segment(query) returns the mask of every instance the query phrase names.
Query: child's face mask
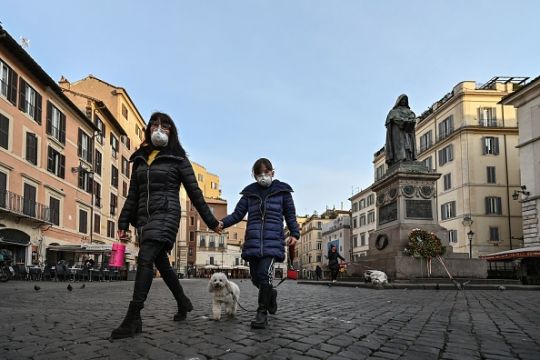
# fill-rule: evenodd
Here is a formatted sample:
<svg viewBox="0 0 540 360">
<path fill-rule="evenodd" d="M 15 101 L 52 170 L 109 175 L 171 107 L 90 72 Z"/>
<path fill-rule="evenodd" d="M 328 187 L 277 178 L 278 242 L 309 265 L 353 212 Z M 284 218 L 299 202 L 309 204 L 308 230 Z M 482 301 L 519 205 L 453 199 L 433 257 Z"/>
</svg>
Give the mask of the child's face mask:
<svg viewBox="0 0 540 360">
<path fill-rule="evenodd" d="M 256 178 L 258 184 L 264 187 L 268 187 L 271 185 L 272 181 L 272 173 L 262 173 L 264 174 L 257 175 Z"/>
<path fill-rule="evenodd" d="M 161 124 L 158 128 L 152 131 L 151 140 L 153 145 L 157 147 L 163 147 L 167 146 L 169 138 L 167 132 L 162 129 Z"/>
</svg>

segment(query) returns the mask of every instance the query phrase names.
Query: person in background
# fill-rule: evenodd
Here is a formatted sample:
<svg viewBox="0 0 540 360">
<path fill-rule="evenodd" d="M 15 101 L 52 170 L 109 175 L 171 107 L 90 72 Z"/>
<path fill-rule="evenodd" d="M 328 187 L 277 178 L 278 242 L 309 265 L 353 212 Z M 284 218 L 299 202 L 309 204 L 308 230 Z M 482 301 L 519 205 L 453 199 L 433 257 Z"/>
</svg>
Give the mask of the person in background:
<svg viewBox="0 0 540 360">
<path fill-rule="evenodd" d="M 337 250 L 336 245 L 332 244 L 329 250 L 328 255 L 328 266 L 331 272 L 331 278 L 333 283 L 337 282 L 337 278 L 339 271 L 340 267 L 339 266 L 338 258 L 342 260 L 343 262 L 346 259 L 342 257 Z"/>
</svg>

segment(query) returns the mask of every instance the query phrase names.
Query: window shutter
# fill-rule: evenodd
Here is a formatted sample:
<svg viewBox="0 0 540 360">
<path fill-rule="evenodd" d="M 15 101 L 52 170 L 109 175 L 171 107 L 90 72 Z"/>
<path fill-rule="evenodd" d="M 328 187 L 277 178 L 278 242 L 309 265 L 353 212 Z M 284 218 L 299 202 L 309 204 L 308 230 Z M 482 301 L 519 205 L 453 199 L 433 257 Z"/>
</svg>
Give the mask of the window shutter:
<svg viewBox="0 0 540 360">
<path fill-rule="evenodd" d="M 65 178 L 65 157 L 64 155 L 60 155 L 60 169 L 59 177 L 64 178 Z"/>
<path fill-rule="evenodd" d="M 499 138 L 497 137 L 492 138 L 494 139 L 494 152 L 493 150 L 494 155 L 498 155 L 499 153 Z"/>
<path fill-rule="evenodd" d="M 481 139 L 482 153 L 484 155 L 486 155 L 487 151 L 486 141 L 486 137 L 482 137 Z"/>
<path fill-rule="evenodd" d="M 12 104 L 16 106 L 17 96 L 17 87 L 18 77 L 17 73 L 13 71 L 14 70 L 10 68 L 9 74 L 8 77 L 8 99 Z"/>
<path fill-rule="evenodd" d="M 42 97 L 37 91 L 35 92 L 36 96 L 36 102 L 34 118 L 37 123 L 40 124 L 41 124 L 42 111 Z"/>
<path fill-rule="evenodd" d="M 47 170 L 51 172 L 54 172 L 54 164 L 53 151 L 51 147 L 49 145 L 48 150 L 48 157 L 47 166 Z"/>
<path fill-rule="evenodd" d="M 450 144 L 448 147 L 448 161 L 452 161 L 453 159 L 453 144 Z"/>
<path fill-rule="evenodd" d="M 46 123 L 46 133 L 49 135 L 53 134 L 52 133 L 52 104 L 49 102 L 51 101 L 47 101 Z"/>
<path fill-rule="evenodd" d="M 490 214 L 491 213 L 490 208 L 490 201 L 489 197 L 486 197 L 485 200 L 485 210 L 486 214 Z"/>
<path fill-rule="evenodd" d="M 20 77 L 19 80 L 19 109 L 24 112 L 26 108 L 26 93 L 25 95 L 26 89 L 26 82 L 24 81 L 22 77 Z"/>
<path fill-rule="evenodd" d="M 62 144 L 65 144 L 66 140 L 65 138 L 66 126 L 66 118 L 65 114 L 61 113 L 60 114 L 60 139 L 59 139 Z"/>
<path fill-rule="evenodd" d="M 94 139 L 95 138 L 91 137 L 89 139 L 89 148 L 87 154 L 87 161 L 93 164 L 93 153 L 94 143 Z"/>
<path fill-rule="evenodd" d="M 78 156 L 80 157 L 82 154 L 82 131 L 79 127 L 78 132 Z"/>
<path fill-rule="evenodd" d="M 502 202 L 500 197 L 498 197 L 496 198 L 497 208 L 497 212 L 495 213 L 499 214 L 502 214 Z"/>
</svg>

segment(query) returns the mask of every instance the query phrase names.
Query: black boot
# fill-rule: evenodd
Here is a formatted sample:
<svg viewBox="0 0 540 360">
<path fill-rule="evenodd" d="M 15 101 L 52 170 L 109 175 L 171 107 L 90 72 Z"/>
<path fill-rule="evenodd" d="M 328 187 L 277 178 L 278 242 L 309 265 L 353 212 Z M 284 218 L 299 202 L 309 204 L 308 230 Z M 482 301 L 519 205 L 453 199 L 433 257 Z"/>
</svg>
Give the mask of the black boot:
<svg viewBox="0 0 540 360">
<path fill-rule="evenodd" d="M 272 295 L 272 287 L 269 285 L 261 285 L 259 289 L 258 307 L 256 316 L 255 320 L 251 322 L 251 328 L 256 329 L 265 329 L 268 323 L 267 316 L 268 307 L 269 308 Z"/>
<path fill-rule="evenodd" d="M 268 309 L 268 312 L 273 315 L 276 314 L 277 310 L 277 290 L 274 288 L 272 288 L 271 298 L 270 303 L 270 305 Z"/>
<path fill-rule="evenodd" d="M 160 273 L 163 279 L 175 298 L 177 302 L 178 313 L 174 315 L 173 321 L 181 321 L 186 319 L 187 313 L 193 311 L 193 306 L 189 298 L 185 294 L 174 269 L 170 268 Z"/>
<path fill-rule="evenodd" d="M 123 321 L 120 326 L 116 329 L 112 331 L 111 335 L 111 339 L 120 339 L 130 337 L 142 332 L 142 320 L 140 314 L 140 312 L 144 305 L 131 301 L 129 305 L 128 311 Z"/>
</svg>

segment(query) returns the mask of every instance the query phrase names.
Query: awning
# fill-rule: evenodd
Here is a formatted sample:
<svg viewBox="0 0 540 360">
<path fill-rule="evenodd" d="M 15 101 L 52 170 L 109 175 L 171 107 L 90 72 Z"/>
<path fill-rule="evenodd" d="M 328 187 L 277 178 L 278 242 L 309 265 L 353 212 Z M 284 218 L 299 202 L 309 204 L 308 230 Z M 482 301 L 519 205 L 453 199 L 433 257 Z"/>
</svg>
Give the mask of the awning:
<svg viewBox="0 0 540 360">
<path fill-rule="evenodd" d="M 236 265 L 238 266 L 234 266 L 233 269 L 248 270 L 249 270 L 249 267 L 248 266 L 240 265 Z"/>
<path fill-rule="evenodd" d="M 8 241 L 10 240 L 2 239 L 0 237 L 0 244 L 4 244 L 20 246 L 25 247 L 31 244 L 28 243 L 26 244 L 22 244 L 18 242 L 14 241 Z"/>
<path fill-rule="evenodd" d="M 206 269 L 217 269 L 218 267 L 218 266 L 210 264 L 206 265 L 203 267 Z"/>
<path fill-rule="evenodd" d="M 540 246 L 534 246 L 532 247 L 527 247 L 515 249 L 510 250 L 496 253 L 488 254 L 489 255 L 480 256 L 480 258 L 489 261 L 494 261 L 511 260 L 523 258 L 540 257 Z"/>
</svg>

